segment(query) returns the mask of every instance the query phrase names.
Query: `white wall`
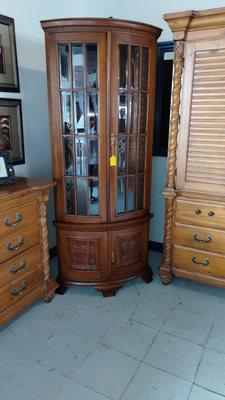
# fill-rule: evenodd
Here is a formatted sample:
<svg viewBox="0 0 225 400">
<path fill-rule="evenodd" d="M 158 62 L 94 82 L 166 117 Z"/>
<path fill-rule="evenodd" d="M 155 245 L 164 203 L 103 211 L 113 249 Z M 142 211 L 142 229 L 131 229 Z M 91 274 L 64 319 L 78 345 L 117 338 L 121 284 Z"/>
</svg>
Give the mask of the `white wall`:
<svg viewBox="0 0 225 400">
<path fill-rule="evenodd" d="M 191 9 L 200 9 L 220 7 L 224 6 L 224 0 L 197 0 L 187 0 L 183 3 L 179 0 L 156 0 L 67 0 L 22 0 L 18 1 L 12 0 L 5 0 L 0 3 L 0 14 L 6 15 L 15 18 L 17 47 L 21 93 L 17 94 L 5 93 L 0 93 L 0 97 L 22 98 L 22 103 L 26 164 L 15 168 L 17 175 L 45 178 L 51 178 L 51 161 L 46 78 L 44 36 L 39 21 L 45 19 L 88 16 L 101 17 L 112 16 L 116 18 L 131 19 L 152 24 L 163 28 L 163 33 L 159 40 L 172 40 L 172 34 L 162 18 L 163 13 Z M 151 240 L 163 242 L 163 225 L 164 213 L 161 192 L 166 180 L 166 158 L 154 157 L 153 164 L 152 203 L 151 210 L 154 214 L 151 226 Z M 55 239 L 53 226 L 50 222 L 50 245 L 54 244 Z M 54 220 L 53 202 L 51 198 L 49 210 L 49 220 Z"/>
</svg>

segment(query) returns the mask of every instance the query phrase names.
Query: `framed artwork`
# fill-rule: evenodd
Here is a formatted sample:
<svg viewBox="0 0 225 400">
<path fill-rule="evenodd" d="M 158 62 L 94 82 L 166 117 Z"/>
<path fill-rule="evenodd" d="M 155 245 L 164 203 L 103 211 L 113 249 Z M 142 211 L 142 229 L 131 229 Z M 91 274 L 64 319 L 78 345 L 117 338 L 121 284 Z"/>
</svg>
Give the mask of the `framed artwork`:
<svg viewBox="0 0 225 400">
<path fill-rule="evenodd" d="M 15 35 L 14 19 L 1 15 L 0 16 L 0 91 L 16 92 L 20 92 L 19 85 L 18 68 Z"/>
<path fill-rule="evenodd" d="M 153 152 L 153 156 L 167 156 L 168 146 L 169 127 L 170 117 L 171 90 L 172 86 L 173 58 L 174 44 L 173 40 L 169 42 L 164 42 L 158 43 L 157 56 L 157 70 L 156 93 L 156 103 L 155 122 L 154 137 Z"/>
<path fill-rule="evenodd" d="M 11 183 L 15 183 L 15 175 L 13 166 L 9 163 L 9 152 L 5 151 L 0 151 L 0 185 L 10 184 Z"/>
<path fill-rule="evenodd" d="M 21 100 L 15 99 L 4 99 L 0 98 L 0 151 L 8 151 L 9 153 L 10 162 L 14 165 L 21 164 L 25 163 L 23 134 L 22 119 Z"/>
</svg>

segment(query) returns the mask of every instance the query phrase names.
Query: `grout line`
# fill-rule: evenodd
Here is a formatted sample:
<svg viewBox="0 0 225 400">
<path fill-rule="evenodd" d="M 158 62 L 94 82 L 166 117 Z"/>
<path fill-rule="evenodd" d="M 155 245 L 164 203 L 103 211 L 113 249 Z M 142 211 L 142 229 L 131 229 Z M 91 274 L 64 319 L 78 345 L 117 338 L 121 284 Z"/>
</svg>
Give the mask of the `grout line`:
<svg viewBox="0 0 225 400">
<path fill-rule="evenodd" d="M 203 389 L 209 392 L 220 396 L 225 399 L 225 395 L 224 395 L 220 393 L 207 388 L 198 384 L 194 384 L 192 385 Z"/>
</svg>

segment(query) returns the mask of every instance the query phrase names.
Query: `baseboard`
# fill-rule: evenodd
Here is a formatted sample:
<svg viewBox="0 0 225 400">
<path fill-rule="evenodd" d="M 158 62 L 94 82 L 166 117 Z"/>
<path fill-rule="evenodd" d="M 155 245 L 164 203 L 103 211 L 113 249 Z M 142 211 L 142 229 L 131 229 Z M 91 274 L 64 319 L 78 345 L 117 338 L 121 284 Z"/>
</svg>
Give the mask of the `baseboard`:
<svg viewBox="0 0 225 400">
<path fill-rule="evenodd" d="M 149 248 L 155 251 L 161 252 L 162 254 L 163 250 L 163 243 L 154 241 L 149 241 Z"/>
<path fill-rule="evenodd" d="M 51 260 L 53 258 L 56 257 L 57 253 L 57 246 L 55 246 L 49 249 L 49 254 Z"/>
</svg>

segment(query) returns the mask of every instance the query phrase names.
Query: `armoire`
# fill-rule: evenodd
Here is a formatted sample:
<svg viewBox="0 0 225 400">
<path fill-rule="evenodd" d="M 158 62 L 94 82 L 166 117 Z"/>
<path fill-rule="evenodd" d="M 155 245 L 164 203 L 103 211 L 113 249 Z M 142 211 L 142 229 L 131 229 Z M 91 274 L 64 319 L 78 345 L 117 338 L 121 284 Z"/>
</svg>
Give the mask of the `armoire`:
<svg viewBox="0 0 225 400">
<path fill-rule="evenodd" d="M 188 11 L 168 14 L 164 16 L 172 31 L 175 42 L 175 48 L 170 130 L 168 164 L 168 179 L 164 192 L 166 211 L 165 215 L 164 248 L 163 260 L 158 272 L 164 284 L 169 284 L 173 276 L 177 276 L 219 286 L 225 287 L 225 33 L 225 8 L 204 11 Z"/>
<path fill-rule="evenodd" d="M 57 183 L 55 194 L 57 239 L 59 274 L 58 279 L 62 293 L 71 285 L 92 285 L 106 296 L 112 295 L 128 280 L 138 277 L 149 283 L 153 277 L 148 262 L 148 246 L 150 211 L 149 196 L 150 192 L 152 140 L 156 68 L 157 39 L 161 33 L 160 29 L 147 24 L 108 18 L 75 18 L 57 20 L 41 21 L 42 27 L 45 31 L 52 153 L 54 179 Z"/>
</svg>

